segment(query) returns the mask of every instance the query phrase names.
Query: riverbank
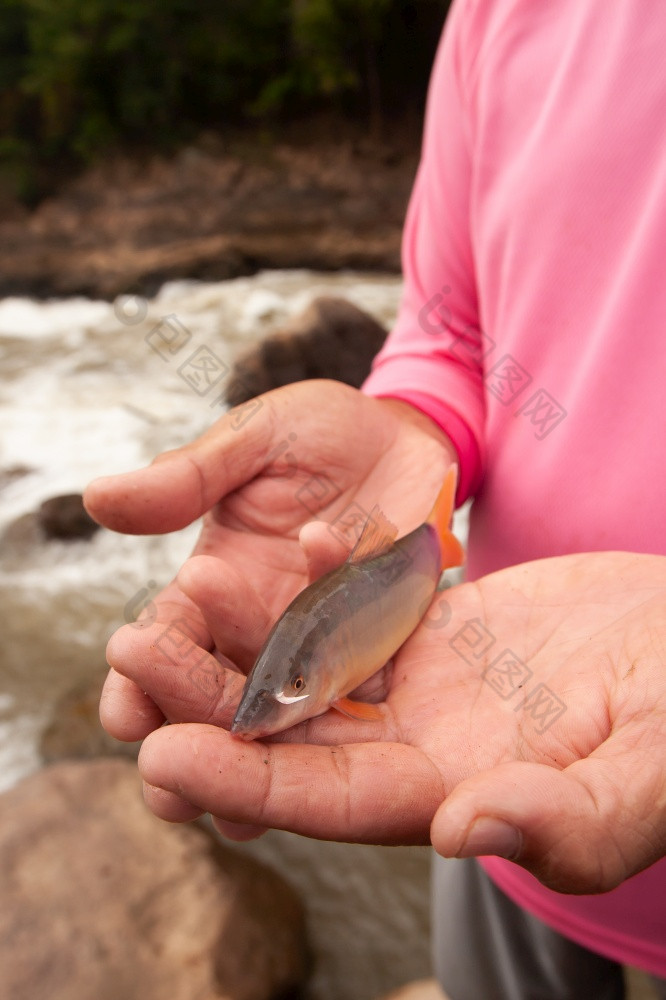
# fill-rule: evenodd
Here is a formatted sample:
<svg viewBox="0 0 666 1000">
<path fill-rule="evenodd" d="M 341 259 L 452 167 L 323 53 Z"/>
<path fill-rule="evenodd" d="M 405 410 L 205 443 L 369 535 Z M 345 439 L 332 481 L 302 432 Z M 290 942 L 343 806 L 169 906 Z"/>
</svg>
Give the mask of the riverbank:
<svg viewBox="0 0 666 1000">
<path fill-rule="evenodd" d="M 52 194 L 31 210 L 6 195 L 0 201 L 0 296 L 27 295 L 43 298 L 82 295 L 105 300 L 127 292 L 151 295 L 167 280 L 187 278 L 215 281 L 251 274 L 266 268 L 310 268 L 325 272 L 342 268 L 399 273 L 400 239 L 406 206 L 418 160 L 420 125 L 417 116 L 392 127 L 390 136 L 371 138 L 353 124 L 329 118 L 293 125 L 282 131 L 206 132 L 191 145 L 170 156 L 138 151 L 119 153 L 75 177 L 60 181 Z"/>
</svg>

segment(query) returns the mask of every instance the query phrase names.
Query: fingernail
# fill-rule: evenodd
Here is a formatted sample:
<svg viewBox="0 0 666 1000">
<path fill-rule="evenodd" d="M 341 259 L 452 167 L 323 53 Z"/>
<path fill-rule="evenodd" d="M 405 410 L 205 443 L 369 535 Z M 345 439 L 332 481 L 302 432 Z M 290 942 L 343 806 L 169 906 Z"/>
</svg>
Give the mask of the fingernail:
<svg viewBox="0 0 666 1000">
<path fill-rule="evenodd" d="M 519 855 L 522 845 L 522 837 L 520 831 L 504 821 L 489 817 L 480 817 L 471 825 L 466 839 L 456 856 L 460 858 L 493 855 L 511 860 Z"/>
</svg>

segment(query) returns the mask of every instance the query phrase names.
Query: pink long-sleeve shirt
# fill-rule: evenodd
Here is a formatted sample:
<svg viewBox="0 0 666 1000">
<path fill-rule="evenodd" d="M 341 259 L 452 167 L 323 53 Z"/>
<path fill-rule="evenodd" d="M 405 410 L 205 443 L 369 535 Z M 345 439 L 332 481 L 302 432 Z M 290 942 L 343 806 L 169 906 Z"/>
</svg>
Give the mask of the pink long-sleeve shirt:
<svg viewBox="0 0 666 1000">
<path fill-rule="evenodd" d="M 625 0 L 454 0 L 434 67 L 428 103 L 422 160 L 408 212 L 403 242 L 404 294 L 397 322 L 363 389 L 368 394 L 406 399 L 433 418 L 454 441 L 461 464 L 460 500 L 473 494 L 468 557 L 468 579 L 523 561 L 571 552 L 609 549 L 666 554 L 666 68 L 666 5 Z M 505 893 L 562 933 L 597 952 L 666 977 L 666 861 L 662 861 L 604 896 L 565 896 L 547 889 L 519 867 L 494 857 L 483 864 Z"/>
</svg>

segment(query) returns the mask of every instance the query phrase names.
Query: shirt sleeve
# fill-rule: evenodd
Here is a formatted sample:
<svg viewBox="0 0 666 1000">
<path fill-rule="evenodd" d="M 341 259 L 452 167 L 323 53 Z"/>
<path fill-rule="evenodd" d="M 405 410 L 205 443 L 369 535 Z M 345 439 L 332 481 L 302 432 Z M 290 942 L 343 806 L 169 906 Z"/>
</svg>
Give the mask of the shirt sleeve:
<svg viewBox="0 0 666 1000">
<path fill-rule="evenodd" d="M 479 322 L 470 222 L 471 157 L 469 128 L 464 111 L 460 56 L 464 42 L 464 2 L 454 0 L 439 46 L 432 73 L 427 104 L 422 155 L 406 217 L 402 248 L 404 288 L 396 324 L 373 364 L 373 369 L 362 388 L 369 395 L 402 399 L 429 415 L 453 441 L 460 461 L 459 502 L 475 492 L 482 476 L 484 412 L 483 367 L 484 339 Z"/>
</svg>

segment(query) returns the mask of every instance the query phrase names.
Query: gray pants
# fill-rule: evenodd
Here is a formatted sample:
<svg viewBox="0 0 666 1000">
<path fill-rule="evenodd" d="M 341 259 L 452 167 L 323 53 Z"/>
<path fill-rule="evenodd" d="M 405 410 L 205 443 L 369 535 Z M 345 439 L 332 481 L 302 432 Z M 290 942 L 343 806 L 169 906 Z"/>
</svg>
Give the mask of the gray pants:
<svg viewBox="0 0 666 1000">
<path fill-rule="evenodd" d="M 498 889 L 475 860 L 448 860 L 436 857 L 434 871 L 434 959 L 436 975 L 451 1000 L 624 1000 L 625 990 L 621 964 L 602 957 L 567 939 L 515 904 Z M 659 1000 L 666 1000 L 666 980 L 651 977 Z"/>
</svg>

